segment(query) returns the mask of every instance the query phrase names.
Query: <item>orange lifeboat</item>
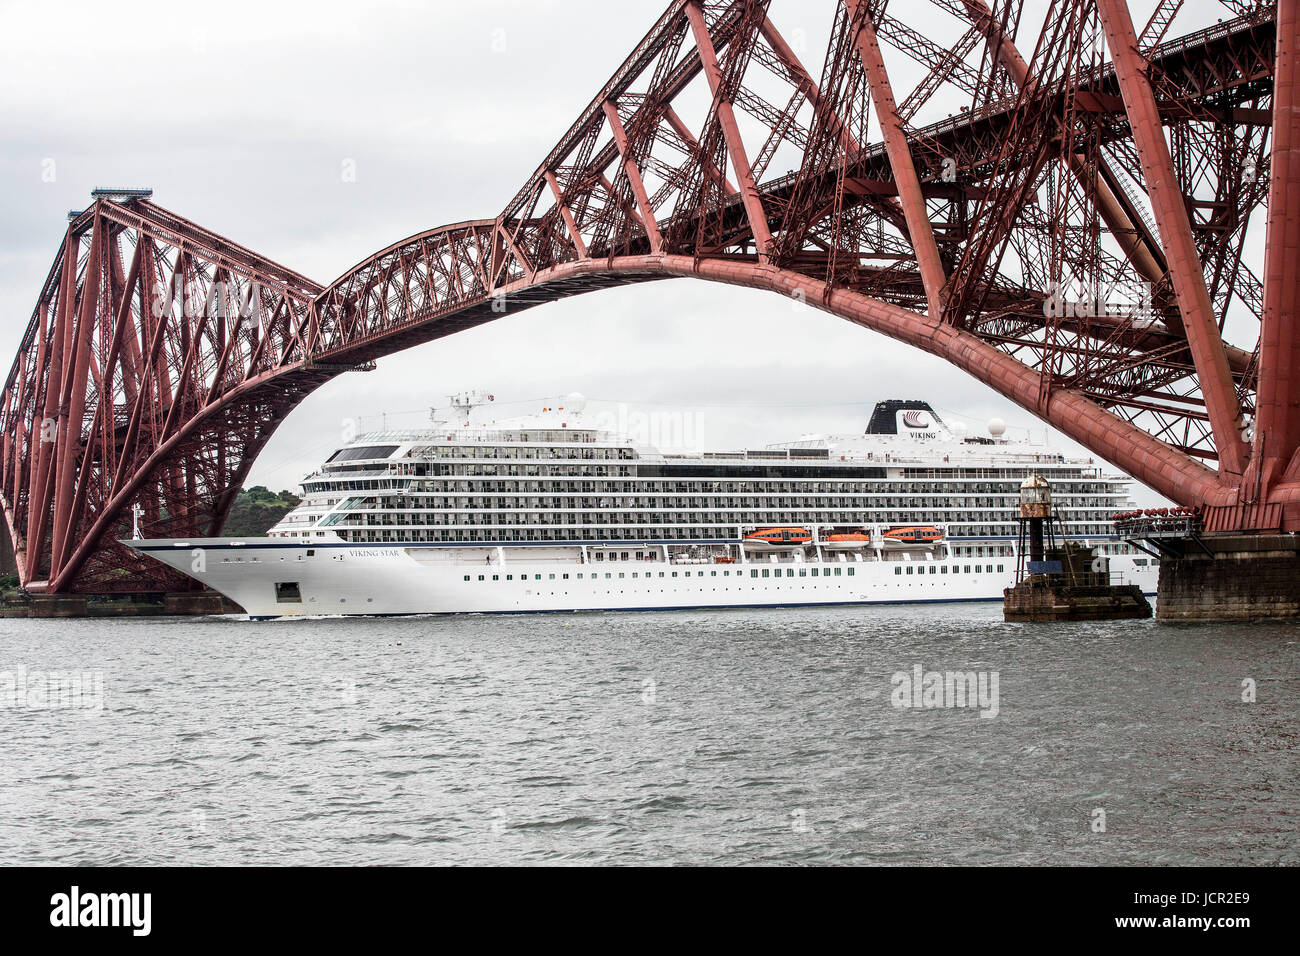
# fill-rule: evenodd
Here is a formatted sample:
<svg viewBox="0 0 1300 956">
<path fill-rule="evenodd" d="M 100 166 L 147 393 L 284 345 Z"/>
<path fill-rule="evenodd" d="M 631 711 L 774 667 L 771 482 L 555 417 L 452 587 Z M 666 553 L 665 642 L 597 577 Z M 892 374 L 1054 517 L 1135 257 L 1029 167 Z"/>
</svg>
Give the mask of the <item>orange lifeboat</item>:
<svg viewBox="0 0 1300 956">
<path fill-rule="evenodd" d="M 868 547 L 872 544 L 871 535 L 861 532 L 829 534 L 826 538 L 823 546 L 829 551 L 839 551 L 860 550 Z"/>
<path fill-rule="evenodd" d="M 883 544 L 887 549 L 910 548 L 926 548 L 933 547 L 943 541 L 943 532 L 932 526 L 925 526 L 902 526 L 890 528 L 883 532 L 882 537 Z"/>
<path fill-rule="evenodd" d="M 782 527 L 756 530 L 743 538 L 744 547 L 749 550 L 768 551 L 792 550 L 810 543 L 813 535 L 805 528 Z"/>
</svg>

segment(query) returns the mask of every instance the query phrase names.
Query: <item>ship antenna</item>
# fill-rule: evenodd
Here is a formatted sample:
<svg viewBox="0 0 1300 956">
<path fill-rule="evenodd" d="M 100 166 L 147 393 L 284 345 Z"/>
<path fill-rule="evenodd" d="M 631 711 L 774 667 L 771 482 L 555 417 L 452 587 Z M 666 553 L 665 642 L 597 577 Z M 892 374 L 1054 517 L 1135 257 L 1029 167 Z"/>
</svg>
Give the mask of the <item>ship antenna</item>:
<svg viewBox="0 0 1300 956">
<path fill-rule="evenodd" d="M 459 393 L 449 396 L 450 406 L 463 416 L 462 427 L 469 427 L 471 414 L 474 408 L 491 403 L 494 399 L 494 395 L 484 393 L 480 391 Z"/>
</svg>

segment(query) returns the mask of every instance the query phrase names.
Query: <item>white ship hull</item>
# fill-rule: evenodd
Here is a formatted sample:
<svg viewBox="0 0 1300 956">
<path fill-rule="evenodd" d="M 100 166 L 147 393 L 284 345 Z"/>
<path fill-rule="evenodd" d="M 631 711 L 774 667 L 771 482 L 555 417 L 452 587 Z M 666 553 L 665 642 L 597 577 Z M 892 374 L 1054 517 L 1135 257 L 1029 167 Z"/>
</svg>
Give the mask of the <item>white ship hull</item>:
<svg viewBox="0 0 1300 956">
<path fill-rule="evenodd" d="M 516 546 L 507 549 L 455 546 L 334 543 L 307 544 L 267 538 L 220 539 L 123 541 L 220 592 L 257 618 L 322 615 L 388 615 L 791 606 L 1001 600 L 1003 589 L 1014 584 L 1015 557 L 949 558 L 930 555 L 895 555 L 885 561 L 854 553 L 823 554 L 821 560 L 789 554 L 768 555 L 730 564 L 629 561 L 584 562 L 580 549 Z M 1127 556 L 1110 559 L 1114 580 L 1139 584 L 1145 592 L 1155 593 L 1157 568 L 1136 566 Z"/>
</svg>

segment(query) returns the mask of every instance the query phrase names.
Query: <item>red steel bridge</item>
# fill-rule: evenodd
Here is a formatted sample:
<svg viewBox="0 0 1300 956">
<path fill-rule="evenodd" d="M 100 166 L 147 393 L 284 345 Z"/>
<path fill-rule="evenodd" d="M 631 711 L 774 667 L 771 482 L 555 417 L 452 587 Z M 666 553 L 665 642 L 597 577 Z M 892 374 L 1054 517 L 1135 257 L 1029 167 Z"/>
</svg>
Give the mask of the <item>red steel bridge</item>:
<svg viewBox="0 0 1300 956">
<path fill-rule="evenodd" d="M 1123 0 L 839 0 L 822 64 L 804 63 L 761 0 L 675 0 L 497 215 L 435 228 L 389 246 L 325 287 L 128 191 L 105 192 L 71 218 L 3 389 L 0 498 L 24 586 L 46 592 L 132 592 L 186 587 L 120 545 L 138 505 L 147 537 L 217 535 L 253 460 L 287 412 L 326 380 L 386 355 L 547 301 L 612 286 L 683 276 L 775 291 L 944 358 L 1174 501 L 1204 507 L 1208 530 L 1300 531 L 1300 151 L 1299 0 L 1214 0 L 1219 23 L 1180 36 L 1184 0 L 1159 0 L 1152 16 L 1136 18 Z"/>
</svg>

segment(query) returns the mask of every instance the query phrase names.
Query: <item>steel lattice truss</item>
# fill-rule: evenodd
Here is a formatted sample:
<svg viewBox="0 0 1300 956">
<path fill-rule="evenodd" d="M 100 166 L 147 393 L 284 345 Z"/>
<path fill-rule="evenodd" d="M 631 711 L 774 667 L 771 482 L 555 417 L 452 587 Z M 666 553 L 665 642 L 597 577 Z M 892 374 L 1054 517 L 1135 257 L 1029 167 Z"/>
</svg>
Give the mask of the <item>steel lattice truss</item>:
<svg viewBox="0 0 1300 956">
<path fill-rule="evenodd" d="M 1296 104 L 1297 0 L 1223 3 L 1226 20 L 1205 31 L 1169 39 L 1183 0 L 1162 0 L 1146 23 L 1134 23 L 1124 0 L 1045 0 L 1048 10 L 1030 25 L 1019 0 L 839 1 L 821 69 L 813 74 L 769 17 L 767 0 L 675 1 L 497 217 L 432 229 L 378 252 L 325 288 L 145 201 L 100 199 L 71 222 L 5 387 L 0 493 L 25 584 L 55 590 L 131 591 L 180 586 L 117 545 L 138 503 L 149 537 L 216 534 L 253 459 L 286 411 L 326 379 L 389 353 L 570 294 L 681 275 L 777 291 L 945 358 L 1172 499 L 1206 507 L 1212 529 L 1300 529 L 1300 335 L 1295 327 L 1300 241 L 1300 111 Z M 1270 254 L 1250 256 L 1247 234 L 1255 212 Z M 925 124 L 940 101 L 961 111 Z"/>
</svg>

